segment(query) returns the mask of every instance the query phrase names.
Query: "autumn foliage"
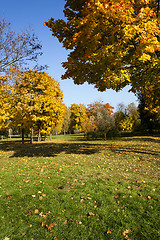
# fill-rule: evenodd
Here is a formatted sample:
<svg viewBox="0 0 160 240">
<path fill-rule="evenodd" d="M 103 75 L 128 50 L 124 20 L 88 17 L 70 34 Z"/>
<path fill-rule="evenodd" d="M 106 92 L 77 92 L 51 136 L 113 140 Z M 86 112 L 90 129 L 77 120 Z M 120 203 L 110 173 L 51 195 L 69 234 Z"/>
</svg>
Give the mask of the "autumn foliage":
<svg viewBox="0 0 160 240">
<path fill-rule="evenodd" d="M 4 83 L 0 86 L 1 94 L 3 101 L 1 102 L 2 108 L 5 112 L 5 113 L 2 119 L 3 111 L 0 115 L 1 116 L 0 120 L 5 123 L 7 119 L 8 120 L 10 127 L 15 127 L 21 130 L 23 134 L 28 133 L 35 131 L 35 133 L 47 134 L 51 133 L 53 128 L 58 124 L 62 122 L 65 108 L 63 102 L 63 95 L 58 83 L 45 72 L 39 72 L 36 70 L 33 71 L 31 70 L 25 72 L 12 68 L 10 70 L 10 74 L 6 77 L 8 81 L 8 85 Z M 10 91 L 7 92 L 6 86 L 10 85 Z M 3 127 L 2 123 L 0 127 Z M 3 126 L 7 128 L 7 125 Z"/>
<path fill-rule="evenodd" d="M 64 13 L 67 20 L 66 21 L 61 19 L 57 20 L 51 19 L 45 22 L 45 25 L 50 28 L 54 36 L 56 36 L 66 49 L 71 50 L 68 56 L 68 60 L 62 64 L 66 71 L 62 77 L 63 79 L 72 78 L 76 84 L 82 84 L 87 81 L 90 84 L 94 84 L 96 88 L 101 91 L 112 88 L 117 91 L 129 84 L 132 86 L 134 91 L 141 85 L 147 82 L 146 72 L 151 72 L 153 68 L 158 68 L 159 63 L 158 54 L 160 47 L 158 36 L 159 35 L 158 16 L 158 1 L 142 0 L 139 1 L 123 0 L 110 1 L 106 0 L 91 0 L 85 1 L 81 0 L 71 1 L 67 0 L 64 9 Z M 141 76 L 137 84 L 137 74 Z"/>
<path fill-rule="evenodd" d="M 9 120 L 8 122 L 10 116 L 9 111 L 11 107 L 10 91 L 10 87 L 7 83 L 7 78 L 5 77 L 0 76 L 0 129 L 6 128 L 8 126 L 9 122 Z"/>
</svg>

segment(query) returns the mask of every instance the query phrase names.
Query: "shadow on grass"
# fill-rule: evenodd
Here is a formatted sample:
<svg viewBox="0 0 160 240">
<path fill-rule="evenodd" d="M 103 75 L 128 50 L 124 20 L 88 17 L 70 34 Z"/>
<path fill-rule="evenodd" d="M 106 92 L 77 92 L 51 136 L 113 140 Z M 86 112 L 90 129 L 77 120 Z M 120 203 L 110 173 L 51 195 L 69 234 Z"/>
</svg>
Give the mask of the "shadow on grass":
<svg viewBox="0 0 160 240">
<path fill-rule="evenodd" d="M 121 140 L 124 141 L 136 141 L 147 142 L 160 143 L 160 138 L 145 137 L 143 136 L 141 137 L 129 137 Z"/>
<path fill-rule="evenodd" d="M 128 146 L 123 147 L 125 146 L 121 147 L 122 146 L 114 146 L 110 147 L 111 150 L 116 153 L 128 153 L 137 154 L 141 154 L 145 156 L 148 155 L 156 156 L 160 156 L 160 151 L 157 150 L 147 149 L 144 147 L 142 148 L 140 144 L 138 147 L 138 144 L 135 148 L 135 146 L 126 147 Z"/>
<path fill-rule="evenodd" d="M 46 142 L 36 143 L 32 144 L 26 143 L 23 145 L 18 141 L 8 141 L 0 142 L 0 150 L 2 150 L 6 152 L 13 152 L 13 154 L 9 157 L 22 157 L 26 156 L 31 157 L 54 157 L 63 152 L 66 154 L 82 154 L 91 155 L 97 153 L 99 153 L 101 150 L 106 151 L 110 151 L 116 154 L 122 153 L 127 154 L 141 154 L 147 157 L 147 155 L 158 157 L 156 156 L 160 156 L 160 152 L 158 148 L 152 147 L 152 144 L 157 143 L 151 140 L 155 140 L 153 139 L 144 139 L 144 143 L 147 140 L 151 143 L 146 149 L 146 147 L 142 142 L 143 139 L 136 139 L 132 138 L 132 139 L 128 138 L 130 139 L 126 139 L 120 140 L 122 139 L 112 141 L 110 142 L 106 141 L 100 142 L 102 143 L 92 141 L 92 142 L 88 141 L 84 141 L 76 142 L 78 141 L 72 139 L 72 142 L 69 141 L 64 143 L 50 142 Z M 135 146 L 135 141 L 137 141 L 137 143 Z M 134 144 L 131 144 L 133 140 Z"/>
<path fill-rule="evenodd" d="M 26 156 L 31 157 L 37 156 L 38 157 L 42 156 L 45 157 L 54 157 L 63 152 L 66 154 L 84 154 L 88 155 L 93 154 L 100 151 L 99 150 L 97 146 L 97 145 L 85 143 L 80 144 L 78 143 L 58 143 L 48 142 L 36 143 L 32 144 L 26 143 L 23 145 L 19 142 L 4 142 L 0 144 L 0 150 L 7 151 L 13 151 L 13 155 L 10 157 L 22 157 Z"/>
</svg>

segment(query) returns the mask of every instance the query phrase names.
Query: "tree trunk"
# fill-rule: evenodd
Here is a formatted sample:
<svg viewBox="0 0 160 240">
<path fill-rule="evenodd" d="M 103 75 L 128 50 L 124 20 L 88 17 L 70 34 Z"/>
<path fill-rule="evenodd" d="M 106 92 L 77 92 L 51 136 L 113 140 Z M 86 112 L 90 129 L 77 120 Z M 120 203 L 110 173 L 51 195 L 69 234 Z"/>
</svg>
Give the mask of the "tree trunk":
<svg viewBox="0 0 160 240">
<path fill-rule="evenodd" d="M 22 144 L 24 144 L 24 128 L 22 128 Z"/>
<path fill-rule="evenodd" d="M 38 138 L 38 142 L 41 142 L 41 133 L 39 128 Z"/>
<path fill-rule="evenodd" d="M 8 130 L 10 139 L 11 139 L 11 129 Z"/>
<path fill-rule="evenodd" d="M 30 143 L 33 144 L 33 127 L 31 130 Z"/>
<path fill-rule="evenodd" d="M 153 123 L 150 119 L 148 122 L 148 127 L 150 135 L 153 135 Z"/>
<path fill-rule="evenodd" d="M 52 134 L 50 132 L 50 142 L 52 139 Z"/>
<path fill-rule="evenodd" d="M 106 139 L 107 133 L 105 131 L 104 135 L 105 141 Z"/>
<path fill-rule="evenodd" d="M 45 132 L 45 141 L 47 141 L 47 134 Z"/>
</svg>

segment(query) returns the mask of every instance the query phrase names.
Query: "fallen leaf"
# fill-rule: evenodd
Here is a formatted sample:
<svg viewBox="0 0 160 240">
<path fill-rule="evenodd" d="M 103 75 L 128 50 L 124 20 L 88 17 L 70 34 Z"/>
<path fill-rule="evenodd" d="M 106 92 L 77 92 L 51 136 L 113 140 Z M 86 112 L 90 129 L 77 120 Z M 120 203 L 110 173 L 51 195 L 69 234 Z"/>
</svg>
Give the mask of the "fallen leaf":
<svg viewBox="0 0 160 240">
<path fill-rule="evenodd" d="M 32 214 L 30 210 L 29 213 L 25 216 L 30 216 Z"/>
<path fill-rule="evenodd" d="M 43 216 L 43 212 L 39 213 L 40 216 L 42 217 Z"/>
<path fill-rule="evenodd" d="M 56 223 L 54 222 L 49 225 L 46 225 L 46 226 L 51 233 L 52 230 L 50 229 L 56 226 Z"/>
<path fill-rule="evenodd" d="M 34 213 L 37 214 L 39 213 L 39 210 L 37 209 L 35 209 Z"/>
<path fill-rule="evenodd" d="M 127 230 L 122 231 L 122 235 L 126 237 L 127 236 L 129 236 L 126 234 L 130 233 L 130 229 L 125 229 Z"/>
<path fill-rule="evenodd" d="M 41 225 L 43 228 L 45 225 L 43 221 Z"/>
<path fill-rule="evenodd" d="M 89 212 L 89 216 L 94 216 L 95 214 L 91 212 Z"/>
<path fill-rule="evenodd" d="M 65 219 L 64 224 L 67 224 L 69 222 L 66 220 Z"/>
</svg>

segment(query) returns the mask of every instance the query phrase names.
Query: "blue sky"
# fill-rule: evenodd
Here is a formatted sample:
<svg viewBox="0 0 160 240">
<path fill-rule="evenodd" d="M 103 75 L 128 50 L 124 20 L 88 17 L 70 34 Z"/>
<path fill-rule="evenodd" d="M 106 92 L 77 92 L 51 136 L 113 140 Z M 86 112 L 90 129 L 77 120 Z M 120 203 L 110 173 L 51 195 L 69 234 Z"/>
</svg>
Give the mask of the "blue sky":
<svg viewBox="0 0 160 240">
<path fill-rule="evenodd" d="M 108 90 L 102 93 L 95 89 L 93 85 L 89 85 L 86 83 L 83 85 L 75 85 L 71 79 L 61 80 L 61 76 L 64 72 L 64 69 L 62 67 L 61 62 L 66 61 L 67 57 L 67 52 L 58 41 L 55 37 L 53 37 L 51 32 L 48 28 L 44 26 L 44 21 L 49 19 L 52 17 L 55 19 L 64 18 L 63 12 L 65 0 L 44 0 L 46 1 L 38 0 L 28 0 L 24 1 L 20 0 L 8 0 L 4 1 L 1 1 L 0 14 L 0 19 L 4 15 L 7 21 L 11 22 L 11 27 L 16 31 L 22 31 L 30 27 L 34 30 L 35 33 L 38 37 L 42 45 L 43 49 L 42 48 L 43 54 L 39 59 L 39 63 L 42 65 L 48 65 L 49 67 L 47 71 L 54 79 L 60 83 L 60 87 L 63 92 L 64 98 L 64 103 L 69 107 L 72 103 L 83 104 L 87 105 L 96 101 L 103 101 L 103 103 L 108 103 L 116 109 L 116 106 L 120 103 L 124 103 L 124 105 L 128 105 L 129 103 L 134 102 L 137 106 L 137 99 L 133 93 L 128 93 L 129 86 L 117 93 L 112 90 Z"/>
</svg>

